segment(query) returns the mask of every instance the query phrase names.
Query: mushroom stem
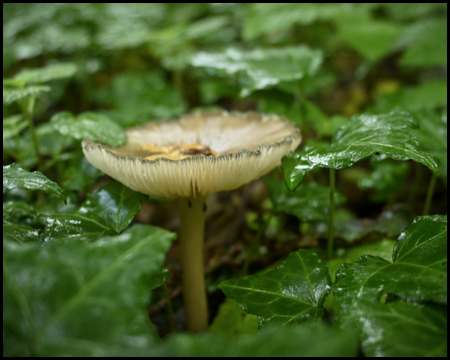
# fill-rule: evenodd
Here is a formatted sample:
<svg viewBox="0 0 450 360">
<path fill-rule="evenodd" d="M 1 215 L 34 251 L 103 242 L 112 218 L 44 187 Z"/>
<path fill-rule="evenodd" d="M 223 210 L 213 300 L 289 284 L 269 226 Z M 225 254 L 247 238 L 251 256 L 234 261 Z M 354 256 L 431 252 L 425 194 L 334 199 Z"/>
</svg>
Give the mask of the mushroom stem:
<svg viewBox="0 0 450 360">
<path fill-rule="evenodd" d="M 198 196 L 193 198 L 179 198 L 180 220 L 180 228 L 179 232 L 180 240 L 180 256 L 185 307 L 187 328 L 189 332 L 200 332 L 206 329 L 208 325 L 208 311 L 205 284 L 204 276 L 203 251 L 205 220 L 205 196 Z"/>
</svg>

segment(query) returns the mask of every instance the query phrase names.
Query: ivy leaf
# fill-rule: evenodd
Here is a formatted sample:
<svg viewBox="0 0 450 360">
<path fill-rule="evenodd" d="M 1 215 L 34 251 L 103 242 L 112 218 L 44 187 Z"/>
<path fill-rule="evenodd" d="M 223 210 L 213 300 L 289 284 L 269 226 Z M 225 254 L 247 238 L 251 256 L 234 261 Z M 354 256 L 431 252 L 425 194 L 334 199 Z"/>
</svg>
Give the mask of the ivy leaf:
<svg viewBox="0 0 450 360">
<path fill-rule="evenodd" d="M 170 337 L 161 345 L 153 347 L 151 355 L 155 357 L 252 357 L 326 357 L 334 356 L 351 357 L 357 356 L 358 346 L 358 339 L 355 332 L 327 326 L 320 323 L 307 323 L 296 326 L 270 327 L 252 336 L 245 336 L 237 339 L 220 336 L 209 333 L 198 334 L 194 336 L 186 334 L 176 334 Z"/>
<path fill-rule="evenodd" d="M 21 89 L 17 89 L 7 88 L 3 87 L 3 104 L 7 105 L 12 103 L 15 101 L 23 99 L 29 97 L 36 97 L 41 95 L 42 93 L 50 91 L 50 87 L 46 86 L 28 86 Z"/>
<path fill-rule="evenodd" d="M 87 138 L 94 141 L 98 141 L 115 147 L 125 144 L 127 138 L 124 130 L 116 123 L 111 120 L 105 115 L 91 112 L 87 112 L 80 114 L 76 117 L 69 112 L 61 112 L 56 114 L 51 118 L 50 122 L 53 127 L 63 135 L 66 135 L 74 138 L 80 140 Z"/>
<path fill-rule="evenodd" d="M 323 60 L 323 55 L 321 51 L 317 50 L 313 50 L 305 46 L 271 49 L 257 49 L 250 51 L 243 51 L 231 48 L 222 53 L 214 53 L 200 52 L 193 56 L 191 63 L 194 67 L 204 67 L 212 70 L 209 73 L 234 77 L 240 81 L 241 85 L 241 96 L 247 96 L 256 90 L 259 90 L 275 86 L 283 82 L 294 82 L 306 77 L 314 75 L 320 66 Z"/>
<path fill-rule="evenodd" d="M 393 252 L 393 263 L 388 261 L 368 255 L 362 256 L 352 264 L 343 264 L 336 275 L 336 282 L 333 288 L 333 294 L 343 307 L 350 308 L 360 301 L 378 302 L 383 294 L 390 293 L 400 296 L 404 300 L 417 302 L 430 301 L 447 304 L 447 217 L 441 215 L 417 217 L 410 226 L 404 229 L 398 240 Z"/>
<path fill-rule="evenodd" d="M 387 304 L 360 303 L 349 315 L 358 320 L 361 326 L 361 345 L 363 353 L 367 357 L 447 357 L 447 310 L 443 307 L 401 302 L 395 302 Z"/>
<path fill-rule="evenodd" d="M 28 123 L 23 117 L 23 116 L 19 114 L 20 115 L 14 115 L 3 119 L 3 140 L 13 137 L 18 134 L 24 129 L 27 127 Z"/>
<path fill-rule="evenodd" d="M 21 168 L 16 164 L 14 163 L 3 167 L 3 194 L 7 193 L 11 190 L 16 188 L 30 190 L 40 190 L 66 201 L 66 197 L 63 191 L 58 184 L 50 180 L 39 171 L 29 172 Z"/>
<path fill-rule="evenodd" d="M 302 221 L 306 222 L 319 221 L 327 221 L 329 217 L 329 213 L 330 191 L 329 187 L 321 186 L 315 183 L 307 184 L 299 188 L 294 193 L 290 192 L 282 182 L 274 178 L 266 177 L 264 179 L 269 191 L 271 200 L 274 206 L 274 210 L 287 213 L 296 216 Z M 345 197 L 336 191 L 335 196 L 336 206 L 345 202 Z"/>
<path fill-rule="evenodd" d="M 275 323 L 282 326 L 307 320 L 313 318 L 321 318 L 323 314 L 322 305 L 329 293 L 331 280 L 328 265 L 310 250 L 300 250 L 290 254 L 287 260 L 275 269 L 261 276 L 255 275 L 244 278 L 232 279 L 221 283 L 219 287 L 228 297 L 236 301 L 246 312 L 257 315 L 260 327 Z"/>
<path fill-rule="evenodd" d="M 4 338 L 4 356 L 101 356 L 106 352 L 125 355 L 131 351 L 136 352 L 149 347 L 151 335 L 150 325 L 145 308 L 149 293 L 148 285 L 151 278 L 159 273 L 167 252 L 175 234 L 146 225 L 136 225 L 118 236 L 104 237 L 84 246 L 74 243 L 61 244 L 43 247 L 37 244 L 17 244 L 4 241 L 3 294 L 4 316 L 3 320 Z"/>
<path fill-rule="evenodd" d="M 41 84 L 52 80 L 68 78 L 74 75 L 78 69 L 74 64 L 68 63 L 66 64 L 56 64 L 37 69 L 24 69 L 14 76 L 14 78 L 4 80 L 4 84 L 13 85 L 20 87 L 22 87 L 28 84 Z"/>
<path fill-rule="evenodd" d="M 290 155 L 283 162 L 283 170 L 287 186 L 292 192 L 303 180 L 307 172 L 316 168 L 346 169 L 350 167 L 357 162 L 374 154 L 383 158 L 387 157 L 397 160 L 406 160 L 410 159 L 423 164 L 430 168 L 434 173 L 438 173 L 438 165 L 428 154 L 421 150 L 416 137 L 412 135 L 411 130 L 418 127 L 417 121 L 407 112 L 393 112 L 385 115 L 359 115 L 352 118 L 348 124 L 340 128 L 335 135 L 331 144 L 328 148 L 322 146 L 307 148 L 303 153 Z"/>
<path fill-rule="evenodd" d="M 90 241 L 104 234 L 111 234 L 118 233 L 125 229 L 131 222 L 136 214 L 141 208 L 140 200 L 144 197 L 142 194 L 135 192 L 121 184 L 113 181 L 89 194 L 84 202 L 78 209 L 71 213 L 45 215 L 46 221 L 46 226 L 42 234 L 42 240 L 46 242 L 63 242 L 71 240 L 75 240 Z"/>
</svg>

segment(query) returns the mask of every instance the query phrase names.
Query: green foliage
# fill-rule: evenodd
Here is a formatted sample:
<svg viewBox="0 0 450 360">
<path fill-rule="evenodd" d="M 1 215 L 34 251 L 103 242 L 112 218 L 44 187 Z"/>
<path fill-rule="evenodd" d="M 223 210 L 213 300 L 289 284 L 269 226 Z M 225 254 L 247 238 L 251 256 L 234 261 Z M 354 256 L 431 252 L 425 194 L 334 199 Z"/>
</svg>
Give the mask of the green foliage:
<svg viewBox="0 0 450 360">
<path fill-rule="evenodd" d="M 317 168 L 345 169 L 350 167 L 357 162 L 371 155 L 375 155 L 383 158 L 387 157 L 397 160 L 406 160 L 411 159 L 427 166 L 434 172 L 438 172 L 437 164 L 427 153 L 420 149 L 417 139 L 412 135 L 410 130 L 418 127 L 417 123 L 410 114 L 394 112 L 386 115 L 363 115 L 353 117 L 348 124 L 340 128 L 333 138 L 331 145 L 326 148 L 322 147 L 305 149 L 303 153 L 292 155 L 284 158 L 283 167 L 285 182 L 291 191 L 295 190 L 305 178 L 307 172 Z"/>
<path fill-rule="evenodd" d="M 277 324 L 283 326 L 304 321 L 310 319 L 320 319 L 323 314 L 323 303 L 330 292 L 330 285 L 331 281 L 330 274 L 327 264 L 318 258 L 316 254 L 309 250 L 300 250 L 290 254 L 287 260 L 275 269 L 268 272 L 261 276 L 252 276 L 225 281 L 218 286 L 228 297 L 238 302 L 245 311 L 258 316 L 259 326 L 263 327 L 271 324 Z"/>
<path fill-rule="evenodd" d="M 65 201 L 66 197 L 63 190 L 58 184 L 50 180 L 44 175 L 38 171 L 31 173 L 21 168 L 14 163 L 3 167 L 3 195 L 13 189 L 40 190 L 57 197 Z"/>
<path fill-rule="evenodd" d="M 113 237 L 104 237 L 91 244 L 80 246 L 75 242 L 59 245 L 41 246 L 37 244 L 19 245 L 6 241 L 3 246 L 4 261 L 3 274 L 4 314 L 3 325 L 5 346 L 3 351 L 5 356 L 59 356 L 66 355 L 102 356 L 105 352 L 125 355 L 129 351 L 139 351 L 148 347 L 151 342 L 151 332 L 145 317 L 145 303 L 149 294 L 148 285 L 149 279 L 159 272 L 174 235 L 163 230 L 144 225 L 136 225 L 120 235 Z M 103 344 L 104 349 L 96 344 Z"/>
<path fill-rule="evenodd" d="M 447 3 L 377 3 L 363 4 L 135 3 L 4 3 L 3 8 L 3 247 L 3 356 L 210 356 L 447 356 L 447 215 L 447 191 Z M 282 160 L 285 185 L 275 170 L 259 183 L 208 198 L 205 261 L 211 325 L 205 334 L 183 334 L 184 318 L 177 243 L 169 250 L 175 235 L 142 222 L 177 230 L 176 203 L 138 194 L 104 176 L 85 159 L 80 144 L 84 137 L 116 147 L 126 143 L 126 127 L 172 118 L 202 108 L 275 113 L 293 121 L 302 131 L 301 149 Z"/>
</svg>

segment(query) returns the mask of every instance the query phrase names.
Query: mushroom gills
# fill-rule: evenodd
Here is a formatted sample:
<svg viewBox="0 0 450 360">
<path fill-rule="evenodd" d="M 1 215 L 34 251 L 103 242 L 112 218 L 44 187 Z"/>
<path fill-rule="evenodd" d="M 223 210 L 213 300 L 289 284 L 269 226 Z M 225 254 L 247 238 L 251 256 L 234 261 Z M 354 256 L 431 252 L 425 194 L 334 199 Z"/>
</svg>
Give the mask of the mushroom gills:
<svg viewBox="0 0 450 360">
<path fill-rule="evenodd" d="M 195 143 L 185 144 L 181 141 L 179 146 L 174 145 L 162 146 L 158 146 L 150 144 L 142 146 L 142 149 L 150 153 L 144 159 L 151 160 L 155 160 L 158 158 L 167 158 L 173 160 L 178 160 L 190 157 L 203 155 L 206 156 L 217 156 L 221 154 L 215 151 L 204 145 Z"/>
</svg>

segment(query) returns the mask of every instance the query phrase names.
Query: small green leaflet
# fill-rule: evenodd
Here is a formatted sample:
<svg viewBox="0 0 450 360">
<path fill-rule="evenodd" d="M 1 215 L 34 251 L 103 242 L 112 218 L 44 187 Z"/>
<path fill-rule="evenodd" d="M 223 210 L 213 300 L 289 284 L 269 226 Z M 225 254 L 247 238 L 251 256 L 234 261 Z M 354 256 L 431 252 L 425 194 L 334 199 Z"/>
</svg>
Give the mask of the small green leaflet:
<svg viewBox="0 0 450 360">
<path fill-rule="evenodd" d="M 18 114 L 20 115 L 14 115 L 3 119 L 3 140 L 13 137 L 18 134 L 24 129 L 28 126 L 28 122 L 23 116 L 23 115 Z"/>
<path fill-rule="evenodd" d="M 40 190 L 66 201 L 66 197 L 63 191 L 58 184 L 50 180 L 40 172 L 36 171 L 31 173 L 21 168 L 16 164 L 14 163 L 3 167 L 3 194 L 7 193 L 13 189 Z"/>
<path fill-rule="evenodd" d="M 118 182 L 113 181 L 89 194 L 86 199 L 80 207 L 72 213 L 44 215 L 46 219 L 46 226 L 42 234 L 42 241 L 47 242 L 64 242 L 73 240 L 90 241 L 104 234 L 114 234 L 119 233 L 129 225 L 141 207 L 141 201 L 145 196 L 133 191 Z"/>
<path fill-rule="evenodd" d="M 101 356 L 105 353 L 127 355 L 151 348 L 151 327 L 145 307 L 149 296 L 149 284 L 152 278 L 159 275 L 167 252 L 176 234 L 146 225 L 135 225 L 120 235 L 100 238 L 95 243 L 85 244 L 71 243 L 43 246 L 36 244 L 17 244 L 13 242 L 4 242 L 3 253 L 3 304 L 4 308 L 3 329 L 3 356 Z"/>
<path fill-rule="evenodd" d="M 15 101 L 23 99 L 29 97 L 36 97 L 41 95 L 42 93 L 50 91 L 50 87 L 46 86 L 29 86 L 19 89 L 11 88 L 7 88 L 3 87 L 3 104 L 6 105 L 13 103 Z"/>
<path fill-rule="evenodd" d="M 447 216 L 436 215 L 416 218 L 412 224 L 405 228 L 394 247 L 392 263 L 377 257 L 366 255 L 359 258 L 352 264 L 343 264 L 339 269 L 336 275 L 336 282 L 333 287 L 333 294 L 344 308 L 350 308 L 360 301 L 378 302 L 383 294 L 392 293 L 407 301 L 414 301 L 418 302 L 431 301 L 447 304 Z"/>
<path fill-rule="evenodd" d="M 58 64 L 50 65 L 46 67 L 35 69 L 25 69 L 17 74 L 11 79 L 5 79 L 4 84 L 17 86 L 17 87 L 21 88 L 27 84 L 41 84 L 53 80 L 59 79 L 68 78 L 74 75 L 78 69 L 74 64 L 69 63 L 65 64 Z"/>
<path fill-rule="evenodd" d="M 347 125 L 342 126 L 335 135 L 329 147 L 309 147 L 302 153 L 289 155 L 283 158 L 282 165 L 286 184 L 291 191 L 295 190 L 305 178 L 307 172 L 316 168 L 346 169 L 350 167 L 357 162 L 372 155 L 391 158 L 395 160 L 406 160 L 410 159 L 423 164 L 431 169 L 434 173 L 438 173 L 438 166 L 431 156 L 422 150 L 416 137 L 412 134 L 411 129 L 419 128 L 417 122 L 408 112 L 393 112 L 385 115 L 362 115 L 354 116 Z"/>
<path fill-rule="evenodd" d="M 228 77 L 233 77 L 239 80 L 241 84 L 241 96 L 247 96 L 256 90 L 264 89 L 270 87 L 276 86 L 282 82 L 295 82 L 307 76 L 311 76 L 315 74 L 322 63 L 323 59 L 323 53 L 319 50 L 313 50 L 304 46 L 270 49 L 257 49 L 250 51 L 243 51 L 233 48 L 228 48 L 224 53 L 216 53 L 198 52 L 191 60 L 191 64 L 195 67 L 203 67 L 211 69 L 210 74 L 224 75 Z"/>
<path fill-rule="evenodd" d="M 61 112 L 56 114 L 51 118 L 50 123 L 60 133 L 74 138 L 80 140 L 87 138 L 94 141 L 98 141 L 115 147 L 122 145 L 126 142 L 127 137 L 124 130 L 120 126 L 105 115 L 91 112 L 87 112 L 80 114 L 76 117 L 69 112 Z"/>
<path fill-rule="evenodd" d="M 311 250 L 299 250 L 290 254 L 287 260 L 275 269 L 260 276 L 256 275 L 243 278 L 232 279 L 221 283 L 219 287 L 228 297 L 236 301 L 247 312 L 258 316 L 259 327 L 275 323 L 282 326 L 300 322 L 310 319 L 320 319 L 323 314 L 323 303 L 331 290 L 330 286 L 331 282 L 330 272 L 327 264 L 323 261 Z"/>
</svg>

